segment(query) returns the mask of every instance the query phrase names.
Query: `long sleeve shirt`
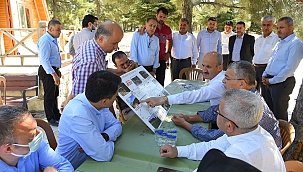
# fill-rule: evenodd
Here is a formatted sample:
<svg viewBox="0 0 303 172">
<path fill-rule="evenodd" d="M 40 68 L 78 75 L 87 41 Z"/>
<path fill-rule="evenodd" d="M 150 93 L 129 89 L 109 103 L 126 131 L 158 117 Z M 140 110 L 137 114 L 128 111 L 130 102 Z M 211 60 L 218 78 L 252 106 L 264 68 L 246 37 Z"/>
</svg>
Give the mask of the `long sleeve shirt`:
<svg viewBox="0 0 303 172">
<path fill-rule="evenodd" d="M 173 41 L 171 53 L 171 56 L 177 59 L 187 59 L 185 58 L 191 57 L 192 63 L 192 65 L 195 65 L 197 61 L 198 55 L 198 51 L 196 43 L 196 39 L 195 39 L 194 35 L 188 32 L 186 34 L 182 35 L 181 36 L 180 32 L 177 32 L 173 33 Z"/>
<path fill-rule="evenodd" d="M 72 166 L 69 161 L 62 157 L 62 156 L 58 154 L 51 148 L 49 146 L 45 141 L 42 141 L 39 148 L 28 156 L 19 158 L 16 168 L 15 166 L 13 167 L 8 165 L 0 159 L 0 171 L 3 172 L 40 172 L 40 167 L 41 167 L 43 171 L 46 167 L 51 166 L 55 167 L 58 171 L 63 172 L 73 172 L 74 170 Z"/>
<path fill-rule="evenodd" d="M 259 125 L 256 129 L 250 132 L 233 136 L 228 136 L 225 134 L 221 137 L 216 140 L 214 140 L 207 142 L 194 143 L 190 145 L 184 146 L 177 146 L 178 153 L 178 157 L 185 157 L 189 159 L 196 160 L 201 160 L 209 149 L 216 149 L 220 150 L 225 153 L 226 156 L 234 158 L 240 159 L 248 163 L 262 171 L 271 172 L 284 172 L 286 171 L 283 159 L 271 135 L 265 130 L 261 127 Z"/>
<path fill-rule="evenodd" d="M 253 58 L 253 63 L 256 64 L 267 64 L 269 60 L 271 53 L 274 47 L 278 41 L 279 39 L 277 35 L 273 32 L 270 32 L 272 33 L 268 36 L 264 38 L 264 36 L 263 34 L 259 37 L 256 39 L 254 46 L 254 54 L 255 54 Z"/>
<path fill-rule="evenodd" d="M 235 34 L 232 30 L 229 34 L 225 34 L 224 30 L 222 33 L 221 31 L 222 46 L 222 54 L 227 55 L 229 54 L 229 48 L 228 50 L 229 42 L 229 37 L 233 35 L 235 35 Z"/>
<path fill-rule="evenodd" d="M 153 68 L 158 68 L 159 66 L 159 50 L 160 52 L 159 39 L 154 35 L 153 34 L 150 38 L 146 32 L 142 35 L 141 36 L 139 32 L 134 32 L 132 40 L 130 50 L 130 59 L 132 59 L 135 63 L 136 61 L 139 65 L 146 66 L 153 66 Z"/>
<path fill-rule="evenodd" d="M 47 74 L 51 74 L 55 72 L 52 66 L 60 68 L 61 66 L 61 58 L 59 49 L 57 41 L 57 39 L 52 37 L 47 31 L 38 41 L 37 44 L 38 55 L 40 64 L 46 72 Z"/>
<path fill-rule="evenodd" d="M 281 149 L 282 147 L 282 143 L 280 131 L 279 126 L 279 122 L 275 117 L 272 111 L 270 110 L 265 101 L 258 91 L 254 88 L 250 90 L 250 91 L 256 94 L 261 100 L 263 104 L 264 109 L 262 117 L 259 123 L 260 126 L 272 135 L 278 148 Z M 202 141 L 207 141 L 214 140 L 224 135 L 223 131 L 219 129 L 207 129 L 197 124 L 193 124 L 190 129 L 191 132 L 194 137 Z M 217 115 L 218 114 L 213 111 L 217 111 L 219 109 L 219 105 L 214 105 L 216 106 L 211 106 L 211 107 L 204 111 L 198 111 L 198 113 L 201 117 L 203 120 L 203 122 L 209 122 L 216 123 Z"/>
<path fill-rule="evenodd" d="M 216 30 L 215 30 L 211 33 L 208 32 L 206 28 L 198 33 L 197 40 L 197 47 L 199 52 L 199 56 L 198 60 L 201 61 L 208 52 L 214 51 L 220 53 L 218 54 L 222 54 L 222 48 L 221 33 Z"/>
<path fill-rule="evenodd" d="M 222 94 L 225 90 L 222 81 L 225 76 L 225 72 L 221 71 L 218 75 L 211 80 L 209 82 L 207 86 L 204 86 L 197 90 L 191 91 L 187 91 L 180 93 L 168 96 L 168 100 L 169 104 L 191 104 L 201 102 L 210 101 L 211 106 L 212 105 L 217 105 L 220 103 Z"/>
<path fill-rule="evenodd" d="M 73 45 L 75 50 L 77 51 L 80 45 L 84 42 L 88 40 L 93 39 L 95 34 L 90 30 L 87 28 L 83 28 L 79 33 L 75 34 L 73 41 Z"/>
<path fill-rule="evenodd" d="M 122 128 L 120 123 L 113 115 L 108 108 L 103 108 L 98 110 L 93 106 L 90 103 L 87 99 L 84 93 L 77 96 L 69 102 L 65 108 L 61 117 L 58 129 L 58 145 L 55 151 L 60 154 L 71 162 L 72 165 L 75 169 L 81 165 L 86 159 L 90 157 L 97 161 L 110 161 L 113 155 L 114 151 L 114 141 L 119 137 L 122 132 Z M 109 137 L 108 141 L 105 140 L 101 134 L 102 133 L 106 133 Z M 78 149 L 79 145 L 85 152 L 79 152 Z"/>
<path fill-rule="evenodd" d="M 288 77 L 294 76 L 294 73 L 298 66 L 303 56 L 303 44 L 301 40 L 293 33 L 287 37 L 282 40 L 280 39 L 274 48 L 271 54 L 271 56 L 267 66 L 263 74 L 263 76 L 271 75 L 275 77 L 269 79 L 269 83 L 272 84 L 280 83 L 285 81 Z"/>
<path fill-rule="evenodd" d="M 72 89 L 71 93 L 75 96 L 79 94 L 84 92 L 86 84 L 86 82 L 89 76 L 96 71 L 105 70 L 107 69 L 107 63 L 105 59 L 106 55 L 106 54 L 93 38 L 91 40 L 84 42 L 77 51 L 72 63 Z"/>
</svg>

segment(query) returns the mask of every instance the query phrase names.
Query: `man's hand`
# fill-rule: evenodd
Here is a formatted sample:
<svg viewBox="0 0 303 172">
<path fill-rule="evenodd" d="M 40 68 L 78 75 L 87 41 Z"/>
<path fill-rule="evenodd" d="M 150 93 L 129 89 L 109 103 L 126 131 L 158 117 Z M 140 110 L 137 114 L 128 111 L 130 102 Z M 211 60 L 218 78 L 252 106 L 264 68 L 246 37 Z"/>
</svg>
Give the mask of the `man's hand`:
<svg viewBox="0 0 303 172">
<path fill-rule="evenodd" d="M 43 172 L 58 172 L 58 171 L 55 167 L 51 166 L 49 166 L 45 168 Z"/>
<path fill-rule="evenodd" d="M 55 71 L 54 73 L 50 74 L 53 76 L 54 84 L 58 86 L 60 83 L 60 79 Z M 61 74 L 61 73 L 60 72 L 60 74 Z"/>
<path fill-rule="evenodd" d="M 75 97 L 74 95 L 70 94 L 64 102 L 63 101 L 60 107 L 60 110 L 62 113 L 65 107 L 68 103 L 69 101 Z"/>
<path fill-rule="evenodd" d="M 149 105 L 147 106 L 153 107 L 164 104 L 165 102 L 165 101 L 164 97 L 153 97 L 143 100 L 139 101 L 142 103 L 143 102 L 145 102 Z"/>
<path fill-rule="evenodd" d="M 126 69 L 127 73 L 128 72 L 138 67 L 138 63 L 133 61 L 134 60 L 130 60 L 129 65 Z"/>
<path fill-rule="evenodd" d="M 165 57 L 165 61 L 167 61 L 170 57 L 170 53 L 166 53 Z"/>
<path fill-rule="evenodd" d="M 262 76 L 262 83 L 265 85 L 271 85 L 269 82 L 269 78 L 265 78 L 265 76 Z"/>
<path fill-rule="evenodd" d="M 116 75 L 120 76 L 127 72 L 127 69 L 118 68 L 116 69 L 109 68 L 106 70 Z"/>
<path fill-rule="evenodd" d="M 177 148 L 171 146 L 166 144 L 167 145 L 161 146 L 159 152 L 160 150 L 160 154 L 162 157 L 166 157 L 173 158 L 177 157 L 178 153 L 178 152 Z"/>
<path fill-rule="evenodd" d="M 145 31 L 145 28 L 139 28 L 138 31 L 140 34 L 141 35 L 143 35 Z"/>
<path fill-rule="evenodd" d="M 62 76 L 62 74 L 60 70 L 58 68 L 57 72 L 58 70 L 58 74 L 57 74 L 60 79 Z"/>
<path fill-rule="evenodd" d="M 193 125 L 191 124 L 184 119 L 189 117 L 185 117 L 185 115 L 181 114 L 175 114 L 175 116 L 174 114 L 172 118 L 171 118 L 175 125 L 179 126 L 186 129 L 186 130 L 190 131 L 190 127 Z"/>
</svg>

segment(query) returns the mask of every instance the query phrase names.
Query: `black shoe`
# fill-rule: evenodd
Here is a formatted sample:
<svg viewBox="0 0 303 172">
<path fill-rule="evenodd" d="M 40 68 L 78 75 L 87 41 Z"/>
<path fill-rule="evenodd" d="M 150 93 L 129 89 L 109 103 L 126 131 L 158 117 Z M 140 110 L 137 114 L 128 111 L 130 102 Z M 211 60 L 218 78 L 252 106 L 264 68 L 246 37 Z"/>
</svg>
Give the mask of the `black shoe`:
<svg viewBox="0 0 303 172">
<path fill-rule="evenodd" d="M 52 119 L 48 121 L 49 124 L 53 126 L 56 126 L 57 127 L 59 123 L 59 122 L 54 119 Z"/>
</svg>

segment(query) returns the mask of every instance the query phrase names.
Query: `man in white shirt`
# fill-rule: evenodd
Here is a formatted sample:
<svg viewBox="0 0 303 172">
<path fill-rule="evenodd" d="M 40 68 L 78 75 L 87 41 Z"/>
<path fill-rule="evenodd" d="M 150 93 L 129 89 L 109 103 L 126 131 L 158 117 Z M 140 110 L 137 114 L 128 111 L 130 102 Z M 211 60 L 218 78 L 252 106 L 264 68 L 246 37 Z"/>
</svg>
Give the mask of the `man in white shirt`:
<svg viewBox="0 0 303 172">
<path fill-rule="evenodd" d="M 160 148 L 160 155 L 163 157 L 168 157 L 172 158 L 179 157 L 185 157 L 194 160 L 201 160 L 210 149 L 218 149 L 225 153 L 226 156 L 243 160 L 262 171 L 275 171 L 284 172 L 286 171 L 283 159 L 271 135 L 257 124 L 262 117 L 263 109 L 263 104 L 256 94 L 243 89 L 232 89 L 223 93 L 219 109 L 216 113 L 218 114 L 217 119 L 217 126 L 226 134 L 216 140 L 206 142 L 194 143 L 190 145 L 184 146 L 171 147 L 170 145 L 165 145 Z"/>
<path fill-rule="evenodd" d="M 225 23 L 224 30 L 225 31 L 221 32 L 222 45 L 223 64 L 223 70 L 226 71 L 229 63 L 229 50 L 228 48 L 230 35 L 231 36 L 235 34 L 232 30 L 233 30 L 233 23 L 232 21 L 228 21 Z"/>
<path fill-rule="evenodd" d="M 191 67 L 195 68 L 196 66 L 197 59 L 198 55 L 198 52 L 194 35 L 188 32 L 187 33 L 189 26 L 189 22 L 187 18 L 182 18 L 179 23 L 179 32 L 177 32 L 173 33 L 172 39 L 173 45 L 172 43 L 171 62 L 171 79 L 172 81 L 179 78 L 179 74 L 182 69 L 184 68 Z M 185 75 L 183 76 L 184 78 L 182 79 L 185 79 Z"/>
<path fill-rule="evenodd" d="M 83 19 L 82 21 L 82 25 L 83 29 L 78 33 L 74 36 L 73 43 L 73 45 L 76 52 L 77 50 L 82 43 L 93 38 L 94 36 L 94 32 L 91 31 L 94 30 L 95 30 L 95 26 L 99 19 L 92 15 L 86 15 Z"/>
<path fill-rule="evenodd" d="M 211 105 L 218 105 L 221 99 L 221 95 L 225 90 L 222 81 L 225 75 L 225 71 L 222 71 L 223 67 L 222 64 L 223 62 L 222 55 L 215 52 L 210 52 L 205 55 L 202 63 L 203 69 L 202 67 L 203 73 L 203 78 L 209 80 L 208 85 L 204 86 L 197 90 L 191 91 L 187 91 L 177 94 L 161 97 L 152 97 L 140 102 L 145 102 L 151 107 L 164 104 L 193 104 L 193 103 L 209 101 Z"/>
<path fill-rule="evenodd" d="M 254 50 L 255 54 L 253 58 L 253 61 L 256 73 L 257 89 L 260 93 L 260 89 L 261 89 L 263 94 L 266 85 L 262 84 L 262 75 L 266 67 L 270 57 L 272 50 L 278 41 L 279 39 L 277 35 L 273 31 L 273 27 L 274 29 L 276 19 L 272 16 L 266 16 L 261 19 L 261 21 L 262 35 L 256 39 L 254 47 Z"/>
<path fill-rule="evenodd" d="M 199 32 L 197 38 L 197 47 L 199 52 L 198 63 L 198 67 L 202 69 L 202 60 L 205 55 L 209 52 L 210 52 L 214 51 L 220 53 L 218 54 L 222 54 L 222 50 L 221 35 L 217 30 L 215 30 L 217 26 L 217 22 L 216 18 L 212 17 L 211 16 L 208 20 L 207 24 L 207 28 Z"/>
</svg>

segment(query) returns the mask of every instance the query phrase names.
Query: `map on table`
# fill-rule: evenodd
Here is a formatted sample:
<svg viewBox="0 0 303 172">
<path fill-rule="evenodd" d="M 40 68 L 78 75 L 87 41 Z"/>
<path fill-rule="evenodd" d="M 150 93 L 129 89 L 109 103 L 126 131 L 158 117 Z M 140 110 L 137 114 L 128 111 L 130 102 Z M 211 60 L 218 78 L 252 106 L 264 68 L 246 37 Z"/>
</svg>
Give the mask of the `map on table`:
<svg viewBox="0 0 303 172">
<path fill-rule="evenodd" d="M 152 108 L 147 105 L 147 103 L 140 103 L 140 101 L 151 97 L 161 97 L 167 95 L 169 95 L 168 91 L 163 88 L 158 82 L 144 67 L 141 66 L 129 72 L 124 74 L 121 76 L 122 82 L 119 86 L 118 94 L 123 100 L 139 117 L 153 132 L 156 128 L 160 127 L 166 116 L 171 106 L 168 104 L 163 105 Z"/>
</svg>

